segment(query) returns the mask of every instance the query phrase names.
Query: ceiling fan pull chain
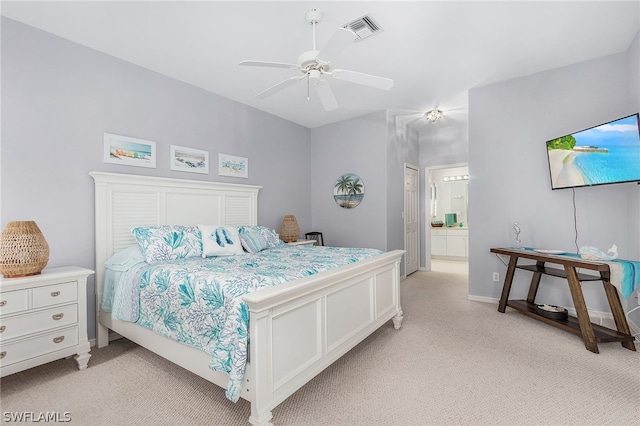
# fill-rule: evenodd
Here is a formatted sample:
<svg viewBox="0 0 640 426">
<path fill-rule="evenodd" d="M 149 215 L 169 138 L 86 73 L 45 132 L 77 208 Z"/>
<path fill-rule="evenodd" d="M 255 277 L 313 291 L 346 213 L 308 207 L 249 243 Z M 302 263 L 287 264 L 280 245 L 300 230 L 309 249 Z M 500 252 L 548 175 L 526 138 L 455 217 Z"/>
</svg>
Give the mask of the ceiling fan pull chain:
<svg viewBox="0 0 640 426">
<path fill-rule="evenodd" d="M 307 101 L 310 101 L 310 80 L 311 79 L 307 78 Z"/>
</svg>

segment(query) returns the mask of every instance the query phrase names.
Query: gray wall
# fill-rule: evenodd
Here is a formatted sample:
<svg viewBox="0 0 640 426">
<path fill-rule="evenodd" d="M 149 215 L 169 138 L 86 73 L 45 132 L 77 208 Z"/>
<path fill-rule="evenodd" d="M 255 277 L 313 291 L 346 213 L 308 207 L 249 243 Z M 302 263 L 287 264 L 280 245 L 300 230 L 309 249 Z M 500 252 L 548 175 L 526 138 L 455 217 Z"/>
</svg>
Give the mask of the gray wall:
<svg viewBox="0 0 640 426">
<path fill-rule="evenodd" d="M 431 270 L 430 253 L 430 221 L 429 217 L 430 195 L 427 184 L 426 170 L 431 167 L 435 167 L 468 163 L 469 157 L 469 140 L 468 125 L 454 122 L 448 126 L 444 120 L 442 126 L 438 124 L 427 130 L 421 132 L 419 138 L 420 187 L 421 207 L 420 216 L 421 241 L 420 267 Z"/>
<path fill-rule="evenodd" d="M 345 247 L 367 247 L 387 250 L 386 218 L 387 186 L 387 162 L 386 141 L 387 132 L 386 113 L 379 112 L 337 123 L 322 126 L 311 131 L 311 196 L 312 226 L 314 231 L 322 232 L 325 245 Z M 333 191 L 336 180 L 345 173 L 354 173 L 360 177 L 365 187 L 365 195 L 360 205 L 352 209 L 345 209 L 337 205 L 333 198 Z"/>
<path fill-rule="evenodd" d="M 314 230 L 322 232 L 326 245 L 349 247 L 367 247 L 389 250 L 404 248 L 404 221 L 402 214 L 404 207 L 404 163 L 415 164 L 418 157 L 418 134 L 414 131 L 395 127 L 395 120 L 384 112 L 378 112 L 341 122 L 324 126 L 311 130 L 312 222 Z M 333 188 L 337 179 L 344 173 L 354 173 L 360 176 L 365 185 L 365 196 L 360 205 L 353 209 L 340 208 L 333 200 Z M 404 273 L 403 264 L 400 271 Z"/>
<path fill-rule="evenodd" d="M 575 252 L 572 189 L 551 191 L 544 141 L 633 113 L 638 111 L 638 43 L 637 36 L 629 51 L 554 70 L 470 90 L 469 160 L 470 174 L 469 191 L 470 219 L 470 269 L 469 294 L 476 297 L 498 298 L 503 284 L 492 282 L 492 272 L 497 271 L 503 276 L 507 268 L 488 250 L 492 247 L 505 247 L 514 244 L 512 226 L 517 220 L 521 225 L 523 246 L 564 250 Z M 614 243 L 618 245 L 621 258 L 637 259 L 640 241 L 638 210 L 640 187 L 634 183 L 575 189 L 577 217 L 577 246 L 589 245 L 607 249 Z M 538 301 L 573 307 L 565 281 L 546 276 L 540 287 Z M 601 285 L 584 285 L 585 299 L 590 309 L 607 312 L 609 308 Z M 517 272 L 512 290 L 512 298 L 525 298 L 531 276 Z"/>
<path fill-rule="evenodd" d="M 629 110 L 633 112 L 640 112 L 640 32 L 638 32 L 630 46 L 627 52 L 627 77 L 628 91 L 627 89 Z M 627 223 L 637 223 L 640 216 L 640 196 L 631 196 L 629 200 L 629 205 Z M 640 228 L 636 228 L 636 235 L 632 234 L 632 238 L 635 238 L 639 243 L 630 247 L 629 259 L 640 259 Z M 632 187 L 628 187 L 630 192 L 636 192 L 640 191 L 640 186 Z M 640 320 L 640 312 L 638 312 L 638 319 Z M 640 325 L 640 321 L 636 322 Z"/>
<path fill-rule="evenodd" d="M 419 134 L 415 130 L 399 128 L 398 123 L 392 116 L 388 114 L 387 119 L 388 134 L 387 139 L 387 222 L 387 250 L 404 249 L 405 245 L 404 213 L 404 183 L 405 163 L 419 168 Z M 405 256 L 401 265 L 401 275 L 405 274 Z"/>
<path fill-rule="evenodd" d="M 259 224 L 279 229 L 283 214 L 295 214 L 303 231 L 311 228 L 310 130 L 303 127 L 87 48 L 6 18 L 2 17 L 2 93 L 1 224 L 3 229 L 10 220 L 36 220 L 50 246 L 49 267 L 75 265 L 95 269 L 93 182 L 88 173 L 94 170 L 123 173 L 263 185 L 259 198 Z M 157 169 L 103 164 L 103 135 L 104 131 L 157 142 Z M 208 150 L 212 166 L 208 175 L 169 171 L 169 149 L 172 144 Z M 249 179 L 218 176 L 216 164 L 218 153 L 249 157 Z M 94 281 L 91 277 L 88 294 L 90 338 L 94 337 L 95 322 Z M 375 179 L 367 177 L 371 185 L 372 201 L 376 199 Z"/>
</svg>

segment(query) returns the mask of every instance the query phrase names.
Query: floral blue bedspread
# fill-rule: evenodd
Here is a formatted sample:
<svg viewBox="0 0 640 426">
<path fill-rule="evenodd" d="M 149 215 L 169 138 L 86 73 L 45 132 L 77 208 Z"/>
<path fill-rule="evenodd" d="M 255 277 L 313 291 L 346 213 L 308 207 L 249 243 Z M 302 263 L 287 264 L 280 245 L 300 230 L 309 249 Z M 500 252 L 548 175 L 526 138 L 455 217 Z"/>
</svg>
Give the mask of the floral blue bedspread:
<svg viewBox="0 0 640 426">
<path fill-rule="evenodd" d="M 381 250 L 310 246 L 296 246 L 282 245 L 256 253 L 203 259 L 199 257 L 170 261 L 156 264 L 139 264 L 117 280 L 119 288 L 114 291 L 113 310 L 112 316 L 117 319 L 135 322 L 164 336 L 195 347 L 211 355 L 210 368 L 228 374 L 229 379 L 226 391 L 227 398 L 234 402 L 238 400 L 243 381 L 247 359 L 249 310 L 241 296 L 264 287 L 270 287 L 380 254 Z"/>
</svg>

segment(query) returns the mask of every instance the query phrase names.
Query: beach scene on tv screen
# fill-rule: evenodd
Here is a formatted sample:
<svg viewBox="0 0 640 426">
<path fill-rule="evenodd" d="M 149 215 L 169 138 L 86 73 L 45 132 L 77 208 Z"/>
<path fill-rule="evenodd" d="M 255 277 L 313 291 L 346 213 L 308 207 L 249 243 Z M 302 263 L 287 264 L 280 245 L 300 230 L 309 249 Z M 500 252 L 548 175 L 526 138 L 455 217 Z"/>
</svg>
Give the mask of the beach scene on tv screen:
<svg viewBox="0 0 640 426">
<path fill-rule="evenodd" d="M 640 181 L 640 139 L 637 114 L 622 119 L 548 141 L 547 146 L 552 185 L 553 189 L 581 186 L 633 181 Z"/>
</svg>

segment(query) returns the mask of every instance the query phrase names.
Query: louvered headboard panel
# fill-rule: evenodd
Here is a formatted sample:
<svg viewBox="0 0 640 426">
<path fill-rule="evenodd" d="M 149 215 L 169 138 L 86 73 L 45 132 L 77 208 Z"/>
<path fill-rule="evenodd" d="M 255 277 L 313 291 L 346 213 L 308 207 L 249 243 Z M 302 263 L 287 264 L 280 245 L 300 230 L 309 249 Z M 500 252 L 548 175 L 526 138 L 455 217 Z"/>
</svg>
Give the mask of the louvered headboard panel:
<svg viewBox="0 0 640 426">
<path fill-rule="evenodd" d="M 260 186 L 177 179 L 99 172 L 91 172 L 95 185 L 95 227 L 96 249 L 96 293 L 100 304 L 104 279 L 104 263 L 113 253 L 136 243 L 130 231 L 134 226 L 167 224 L 176 225 L 257 225 L 257 199 Z"/>
</svg>

